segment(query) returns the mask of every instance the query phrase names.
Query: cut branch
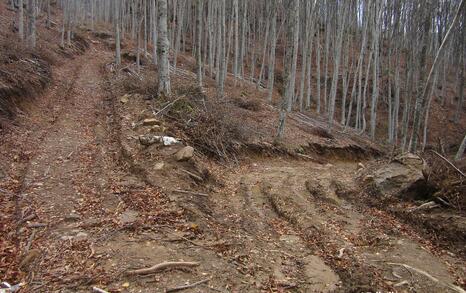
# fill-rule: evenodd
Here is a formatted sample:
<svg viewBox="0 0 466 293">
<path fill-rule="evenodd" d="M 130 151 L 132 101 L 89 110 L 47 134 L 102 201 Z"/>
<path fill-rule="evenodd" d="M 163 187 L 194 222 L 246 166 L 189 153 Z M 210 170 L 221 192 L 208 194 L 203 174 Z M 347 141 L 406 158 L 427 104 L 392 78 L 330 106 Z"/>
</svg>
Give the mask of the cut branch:
<svg viewBox="0 0 466 293">
<path fill-rule="evenodd" d="M 140 269 L 129 271 L 128 271 L 127 275 L 142 275 L 149 274 L 161 271 L 167 269 L 186 267 L 192 267 L 199 266 L 199 262 L 164 262 L 153 266 L 149 268 Z"/>
<path fill-rule="evenodd" d="M 187 289 L 192 288 L 201 284 L 203 284 L 208 282 L 212 279 L 211 278 L 207 278 L 207 279 L 202 280 L 191 284 L 179 286 L 172 288 L 167 289 L 166 292 L 174 292 L 181 291 Z"/>
</svg>

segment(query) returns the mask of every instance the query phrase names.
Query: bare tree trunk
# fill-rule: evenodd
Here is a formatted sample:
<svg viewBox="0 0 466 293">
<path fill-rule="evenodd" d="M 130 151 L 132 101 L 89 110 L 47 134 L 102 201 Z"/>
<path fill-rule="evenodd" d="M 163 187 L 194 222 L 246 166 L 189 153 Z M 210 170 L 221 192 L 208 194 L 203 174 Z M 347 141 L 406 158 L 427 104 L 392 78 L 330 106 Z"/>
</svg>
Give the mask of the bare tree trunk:
<svg viewBox="0 0 466 293">
<path fill-rule="evenodd" d="M 465 80 L 464 73 L 466 64 L 465 63 L 466 45 L 465 47 L 466 31 L 466 13 L 463 13 L 463 20 L 460 37 L 460 53 L 459 51 L 460 57 L 460 66 L 458 82 L 458 101 L 457 108 L 455 114 L 454 121 L 457 123 L 460 119 L 463 107 L 464 101 L 464 88 Z"/>
<path fill-rule="evenodd" d="M 183 7 L 184 2 L 180 1 L 177 15 L 177 29 L 176 33 L 175 50 L 173 64 L 174 68 L 178 67 L 177 66 L 177 61 L 178 53 L 180 49 L 181 33 L 182 35 L 182 28 L 184 20 L 184 5 Z"/>
<path fill-rule="evenodd" d="M 271 10 L 272 14 L 271 21 L 271 28 L 270 45 L 270 49 L 268 75 L 268 95 L 267 99 L 270 104 L 272 101 L 274 84 L 275 72 L 275 68 L 276 44 L 277 40 L 276 31 L 277 13 L 276 0 L 271 0 Z"/>
<path fill-rule="evenodd" d="M 330 130 L 333 126 L 335 109 L 335 105 L 337 89 L 339 77 L 338 73 L 339 73 L 342 46 L 343 34 L 345 30 L 345 26 L 347 7 L 341 5 L 341 9 L 344 11 L 339 11 L 339 16 L 336 22 L 340 24 L 339 31 L 337 27 L 336 29 L 338 32 L 335 45 L 334 52 L 334 65 L 332 83 L 330 92 L 330 96 L 328 110 L 328 126 Z"/>
<path fill-rule="evenodd" d="M 376 121 L 378 99 L 379 91 L 378 85 L 379 73 L 379 48 L 380 26 L 380 21 L 382 14 L 382 6 L 383 4 L 376 0 L 375 5 L 375 9 L 376 15 L 374 31 L 373 38 L 373 54 L 374 58 L 373 65 L 373 78 L 371 106 L 370 134 L 371 138 L 375 139 L 376 124 L 377 120 Z"/>
<path fill-rule="evenodd" d="M 28 0 L 28 39 L 28 45 L 33 48 L 36 46 L 36 0 Z"/>
<path fill-rule="evenodd" d="M 18 22 L 18 31 L 20 39 L 23 40 L 24 38 L 24 5 L 23 0 L 19 0 L 19 8 L 18 13 L 19 17 Z"/>
<path fill-rule="evenodd" d="M 116 57 L 115 61 L 117 65 L 121 65 L 121 50 L 120 31 L 120 0 L 115 0 L 114 4 L 115 22 L 115 41 L 116 49 L 115 51 Z"/>
<path fill-rule="evenodd" d="M 316 56 L 317 76 L 316 94 L 317 100 L 317 113 L 321 113 L 321 70 L 320 61 L 321 57 L 320 38 L 320 24 L 318 24 L 317 32 L 316 51 Z"/>
<path fill-rule="evenodd" d="M 196 50 L 197 76 L 199 88 L 203 86 L 203 79 L 202 58 L 202 27 L 203 5 L 203 0 L 197 0 L 197 4 L 196 2 L 197 8 L 196 20 L 197 36 L 197 52 Z"/>
<path fill-rule="evenodd" d="M 169 65 L 169 61 L 168 59 L 170 43 L 169 45 L 167 26 L 167 0 L 158 0 L 159 5 L 158 28 L 158 56 L 159 60 L 158 77 L 159 84 L 158 88 L 159 94 L 167 95 L 171 94 L 170 80 Z"/>
<path fill-rule="evenodd" d="M 266 20 L 266 31 L 263 44 L 262 59 L 260 70 L 257 82 L 257 87 L 258 89 L 261 85 L 263 72 L 264 72 L 265 67 L 267 47 L 269 36 L 270 22 Z M 269 17 L 270 7 L 269 10 L 267 12 L 267 20 Z"/>
<path fill-rule="evenodd" d="M 47 28 L 50 28 L 51 24 L 51 8 L 50 1 L 52 0 L 47 0 L 47 15 L 46 24 Z"/>
<path fill-rule="evenodd" d="M 287 0 L 287 33 L 288 38 L 287 42 L 285 75 L 284 80 L 286 86 L 285 91 L 285 95 L 282 102 L 279 118 L 277 137 L 277 139 L 282 139 L 284 132 L 287 112 L 291 111 L 292 101 L 293 101 L 294 87 L 293 79 L 295 79 L 296 68 L 297 56 L 297 52 L 299 32 L 299 0 Z"/>
<path fill-rule="evenodd" d="M 288 54 L 287 62 L 289 67 L 286 76 L 286 81 L 285 96 L 287 100 L 287 111 L 291 112 L 292 108 L 292 104 L 294 99 L 295 91 L 296 74 L 298 53 L 299 45 L 299 0 L 289 0 L 290 4 L 289 9 L 292 10 L 291 16 L 287 18 L 289 23 L 288 28 L 289 32 L 287 48 L 287 56 Z"/>
<path fill-rule="evenodd" d="M 455 161 L 457 161 L 461 160 L 462 157 L 465 151 L 466 147 L 466 134 L 465 137 L 463 139 L 461 144 L 455 157 Z"/>
<path fill-rule="evenodd" d="M 153 52 L 153 62 L 156 66 L 157 64 L 157 39 L 158 35 L 157 30 L 157 4 L 156 0 L 152 0 L 152 9 L 153 9 L 151 14 L 153 19 L 153 25 L 152 29 L 153 35 L 152 34 Z"/>
<path fill-rule="evenodd" d="M 238 0 L 233 0 L 233 4 L 234 22 L 235 35 L 234 38 L 234 56 L 233 69 L 233 73 L 235 80 L 235 86 L 236 84 L 236 80 L 238 76 L 238 72 L 239 52 L 239 7 Z"/>
</svg>

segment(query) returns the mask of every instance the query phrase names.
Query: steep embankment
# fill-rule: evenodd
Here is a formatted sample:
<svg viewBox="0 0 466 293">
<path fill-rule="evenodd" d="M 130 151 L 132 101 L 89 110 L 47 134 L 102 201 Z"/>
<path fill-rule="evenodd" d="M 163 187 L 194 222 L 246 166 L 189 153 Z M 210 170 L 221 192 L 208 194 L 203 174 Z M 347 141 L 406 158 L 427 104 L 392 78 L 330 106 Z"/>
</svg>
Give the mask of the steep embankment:
<svg viewBox="0 0 466 293">
<path fill-rule="evenodd" d="M 71 42 L 64 47 L 60 46 L 60 28 L 61 16 L 55 14 L 56 10 L 52 9 L 52 15 L 56 22 L 52 22 L 48 28 L 43 15 L 39 15 L 36 27 L 38 37 L 35 48 L 31 48 L 28 44 L 28 39 L 20 40 L 18 36 L 17 28 L 13 25 L 17 18 L 16 11 L 12 11 L 5 1 L 0 4 L 0 66 L 0 132 L 10 126 L 13 117 L 17 114 L 22 114 L 24 109 L 36 97 L 40 96 L 52 81 L 51 65 L 60 65 L 67 62 L 75 56 L 83 53 L 88 47 L 87 41 L 81 37 L 79 33 L 75 34 Z"/>
</svg>

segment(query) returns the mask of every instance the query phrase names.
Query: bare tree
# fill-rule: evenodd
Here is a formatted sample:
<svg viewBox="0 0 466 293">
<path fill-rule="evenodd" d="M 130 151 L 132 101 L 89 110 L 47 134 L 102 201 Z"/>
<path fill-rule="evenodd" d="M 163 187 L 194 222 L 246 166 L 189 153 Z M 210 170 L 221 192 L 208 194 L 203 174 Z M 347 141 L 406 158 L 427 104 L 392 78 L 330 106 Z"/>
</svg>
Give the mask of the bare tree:
<svg viewBox="0 0 466 293">
<path fill-rule="evenodd" d="M 285 83 L 285 94 L 283 98 L 279 119 L 279 123 L 277 137 L 279 139 L 283 138 L 286 118 L 286 112 L 291 110 L 294 92 L 294 83 L 296 72 L 297 52 L 298 48 L 299 26 L 299 0 L 287 0 L 287 37 L 288 35 L 286 54 L 286 65 L 284 77 Z"/>
<path fill-rule="evenodd" d="M 461 160 L 462 157 L 465 151 L 466 147 L 466 134 L 465 137 L 464 137 L 460 146 L 457 153 L 456 152 L 455 160 L 457 161 Z"/>
<path fill-rule="evenodd" d="M 452 30 L 455 26 L 458 20 L 460 15 L 463 11 L 465 6 L 465 0 L 461 0 L 456 13 L 452 22 L 443 40 L 441 45 L 438 50 L 426 81 L 421 93 L 416 100 L 416 109 L 414 113 L 413 129 L 412 132 L 409 150 L 412 152 L 416 151 L 417 147 L 418 137 L 420 127 L 421 119 L 422 112 L 425 111 L 425 104 L 424 104 L 427 99 L 428 94 L 431 86 L 432 77 L 437 67 L 445 47 L 445 45 L 451 36 Z"/>
<path fill-rule="evenodd" d="M 171 94 L 170 79 L 169 66 L 169 62 L 168 57 L 170 44 L 168 39 L 167 22 L 167 0 L 158 0 L 159 5 L 158 10 L 159 10 L 158 21 L 158 59 L 159 57 L 158 64 L 159 64 L 158 71 L 158 79 L 159 85 L 158 90 L 160 94 L 169 95 Z"/>
<path fill-rule="evenodd" d="M 116 47 L 115 52 L 116 56 L 115 58 L 115 62 L 117 65 L 121 64 L 121 50 L 120 31 L 120 0 L 115 0 L 114 3 L 115 24 L 115 45 Z"/>
<path fill-rule="evenodd" d="M 27 4 L 28 12 L 28 34 L 27 38 L 29 46 L 34 48 L 36 45 L 36 10 L 37 12 L 36 4 L 36 0 L 28 0 L 28 6 Z"/>
<path fill-rule="evenodd" d="M 24 38 L 24 5 L 23 0 L 19 0 L 18 19 L 18 33 L 21 40 L 25 39 Z M 12 2 L 13 4 L 13 1 Z"/>
<path fill-rule="evenodd" d="M 196 57 L 197 71 L 197 75 L 198 83 L 199 87 L 202 87 L 203 83 L 203 79 L 202 58 L 202 30 L 203 4 L 203 0 L 197 0 L 196 7 L 197 5 L 196 20 L 197 38 Z"/>
</svg>

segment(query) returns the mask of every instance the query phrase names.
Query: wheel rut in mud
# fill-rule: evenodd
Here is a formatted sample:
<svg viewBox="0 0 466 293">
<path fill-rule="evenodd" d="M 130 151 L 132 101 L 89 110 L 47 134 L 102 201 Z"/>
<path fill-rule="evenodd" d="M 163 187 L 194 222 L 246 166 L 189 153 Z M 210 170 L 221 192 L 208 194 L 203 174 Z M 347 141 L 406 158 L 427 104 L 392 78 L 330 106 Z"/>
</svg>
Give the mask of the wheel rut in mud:
<svg viewBox="0 0 466 293">
<path fill-rule="evenodd" d="M 348 162 L 323 165 L 312 163 L 276 161 L 261 161 L 254 164 L 240 174 L 232 174 L 231 178 L 236 181 L 238 187 L 235 194 L 225 199 L 232 206 L 241 230 L 251 237 L 249 246 L 261 250 L 263 258 L 279 264 L 286 260 L 294 262 L 294 267 L 300 268 L 297 272 L 291 273 L 284 267 L 275 267 L 271 265 L 265 270 L 277 280 L 285 280 L 300 285 L 302 292 L 350 291 L 359 292 L 375 289 L 386 290 L 408 286 L 424 292 L 454 292 L 462 289 L 453 285 L 457 276 L 451 273 L 451 266 L 456 260 L 434 255 L 426 250 L 422 244 L 413 239 L 396 220 L 391 218 L 392 222 L 384 223 L 383 212 L 360 204 L 352 200 L 357 194 L 357 187 L 353 179 L 356 172 L 357 164 Z M 274 254 L 270 253 L 277 250 L 283 253 Z"/>
</svg>

